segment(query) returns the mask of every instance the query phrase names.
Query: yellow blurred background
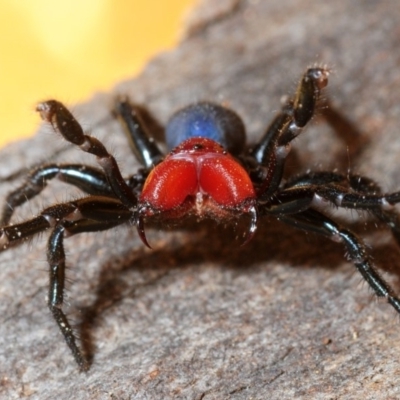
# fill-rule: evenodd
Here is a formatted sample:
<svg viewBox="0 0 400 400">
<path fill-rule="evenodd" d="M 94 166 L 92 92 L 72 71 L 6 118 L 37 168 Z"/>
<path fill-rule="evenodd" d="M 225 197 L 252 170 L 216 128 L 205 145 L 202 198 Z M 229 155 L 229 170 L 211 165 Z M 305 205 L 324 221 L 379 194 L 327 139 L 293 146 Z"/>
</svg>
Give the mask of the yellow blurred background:
<svg viewBox="0 0 400 400">
<path fill-rule="evenodd" d="M 11 141 L 33 134 L 40 122 L 34 110 L 35 102 L 49 98 L 56 98 L 70 104 L 83 101 L 88 98 L 96 91 L 109 89 L 118 81 L 138 74 L 148 59 L 159 51 L 173 47 L 178 41 L 181 23 L 185 13 L 196 0 L 71 0 L 67 1 L 47 0 L 0 0 L 0 147 Z"/>
</svg>

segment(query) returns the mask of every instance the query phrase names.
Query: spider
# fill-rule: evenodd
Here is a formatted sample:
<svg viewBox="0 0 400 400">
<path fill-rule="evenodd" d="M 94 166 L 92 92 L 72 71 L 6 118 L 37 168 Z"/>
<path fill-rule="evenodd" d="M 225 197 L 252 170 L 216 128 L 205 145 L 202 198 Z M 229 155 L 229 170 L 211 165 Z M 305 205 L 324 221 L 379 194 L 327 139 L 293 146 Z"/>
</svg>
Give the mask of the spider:
<svg viewBox="0 0 400 400">
<path fill-rule="evenodd" d="M 400 300 L 376 271 L 363 243 L 350 231 L 340 226 L 323 213 L 322 206 L 329 204 L 340 208 L 367 210 L 390 227 L 395 237 L 400 239 L 400 224 L 393 210 L 395 204 L 400 202 L 400 192 L 384 195 L 373 181 L 365 177 L 328 172 L 309 172 L 284 181 L 282 177 L 286 158 L 290 150 L 292 140 L 300 134 L 313 115 L 321 92 L 328 82 L 329 70 L 323 67 L 313 67 L 306 70 L 293 97 L 287 100 L 258 143 L 246 148 L 244 123 L 234 111 L 211 102 L 203 102 L 187 106 L 174 114 L 166 126 L 166 142 L 171 152 L 165 156 L 152 138 L 137 109 L 126 99 L 118 99 L 116 111 L 128 135 L 134 153 L 144 167 L 128 178 L 123 178 L 115 159 L 99 140 L 85 133 L 78 122 L 63 104 L 54 100 L 39 103 L 37 109 L 43 120 L 47 122 L 70 143 L 95 156 L 100 168 L 77 164 L 45 164 L 30 172 L 24 184 L 8 195 L 1 215 L 0 249 L 4 250 L 46 230 L 50 230 L 47 249 L 50 281 L 49 285 L 48 306 L 80 369 L 87 370 L 89 363 L 79 346 L 73 330 L 62 308 L 65 274 L 64 238 L 83 232 L 104 231 L 128 222 L 135 226 L 142 241 L 148 246 L 144 227 L 147 222 L 156 221 L 163 223 L 178 221 L 187 216 L 195 216 L 199 219 L 210 218 L 219 222 L 232 221 L 244 215 L 249 219 L 244 242 L 250 241 L 262 216 L 271 215 L 295 227 L 320 234 L 334 241 L 343 243 L 351 260 L 378 297 L 384 297 L 400 314 Z M 88 195 L 79 199 L 50 206 L 31 219 L 17 224 L 10 224 L 14 209 L 40 193 L 49 181 L 56 178 L 75 186 Z"/>
</svg>

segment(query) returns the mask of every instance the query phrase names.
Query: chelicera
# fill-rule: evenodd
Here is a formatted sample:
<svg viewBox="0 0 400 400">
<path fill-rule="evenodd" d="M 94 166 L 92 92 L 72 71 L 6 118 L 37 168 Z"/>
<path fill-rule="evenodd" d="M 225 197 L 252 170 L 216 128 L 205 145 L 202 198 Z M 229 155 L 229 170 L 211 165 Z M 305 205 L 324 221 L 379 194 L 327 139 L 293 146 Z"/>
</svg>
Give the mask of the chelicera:
<svg viewBox="0 0 400 400">
<path fill-rule="evenodd" d="M 191 105 L 175 112 L 165 130 L 169 154 L 164 156 L 141 119 L 136 107 L 125 100 L 118 101 L 116 111 L 126 129 L 134 153 L 143 166 L 138 172 L 124 179 L 115 159 L 98 139 L 84 133 L 80 125 L 64 105 L 54 99 L 41 103 L 36 107 L 42 118 L 46 121 L 70 143 L 95 156 L 100 167 L 72 164 L 45 164 L 31 171 L 24 184 L 8 195 L 2 213 L 0 236 L 0 249 L 4 250 L 46 230 L 50 230 L 47 251 L 50 279 L 48 305 L 79 367 L 84 370 L 88 368 L 88 362 L 77 343 L 77 339 L 62 308 L 66 263 L 63 240 L 78 233 L 107 230 L 126 223 L 136 226 L 140 237 L 147 246 L 144 224 L 155 220 L 159 222 L 180 221 L 183 217 L 193 215 L 199 219 L 210 218 L 220 222 L 232 221 L 246 214 L 249 222 L 244 242 L 250 240 L 264 215 L 271 215 L 295 227 L 320 234 L 334 241 L 343 243 L 352 262 L 377 295 L 385 298 L 400 314 L 400 300 L 376 271 L 363 243 L 350 231 L 340 226 L 324 214 L 323 207 L 329 204 L 340 208 L 366 210 L 389 226 L 396 238 L 400 238 L 400 225 L 393 209 L 394 204 L 400 202 L 400 192 L 383 194 L 377 184 L 368 178 L 332 172 L 310 172 L 284 181 L 282 177 L 286 158 L 290 150 L 291 141 L 300 134 L 313 115 L 322 89 L 327 85 L 329 71 L 322 67 L 312 67 L 305 72 L 293 97 L 286 102 L 257 144 L 246 148 L 244 125 L 236 113 L 222 106 L 207 102 Z M 14 209 L 40 193 L 53 177 L 75 186 L 87 194 L 80 199 L 54 205 L 45 209 L 32 219 L 16 224 L 10 223 Z"/>
</svg>

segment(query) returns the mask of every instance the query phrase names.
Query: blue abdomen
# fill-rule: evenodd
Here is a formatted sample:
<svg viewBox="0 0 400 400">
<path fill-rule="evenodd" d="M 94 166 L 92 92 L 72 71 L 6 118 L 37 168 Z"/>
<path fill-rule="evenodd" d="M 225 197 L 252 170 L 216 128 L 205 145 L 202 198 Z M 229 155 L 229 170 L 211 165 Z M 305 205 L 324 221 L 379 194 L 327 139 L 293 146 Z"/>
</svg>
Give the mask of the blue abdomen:
<svg viewBox="0 0 400 400">
<path fill-rule="evenodd" d="M 220 144 L 232 154 L 237 154 L 241 152 L 245 144 L 245 130 L 243 122 L 235 112 L 219 105 L 207 102 L 201 102 L 184 108 L 176 112 L 169 121 L 166 128 L 166 141 L 167 145 L 170 150 L 176 147 L 184 140 L 195 137 L 202 137 L 214 140 Z"/>
</svg>

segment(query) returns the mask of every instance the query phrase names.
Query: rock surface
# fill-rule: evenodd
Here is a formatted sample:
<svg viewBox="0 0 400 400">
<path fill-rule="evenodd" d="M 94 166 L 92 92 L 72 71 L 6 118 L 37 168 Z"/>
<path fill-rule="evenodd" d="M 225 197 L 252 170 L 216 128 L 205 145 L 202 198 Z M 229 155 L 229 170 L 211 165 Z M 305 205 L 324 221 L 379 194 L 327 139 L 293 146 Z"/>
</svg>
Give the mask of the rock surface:
<svg viewBox="0 0 400 400">
<path fill-rule="evenodd" d="M 298 231 L 272 220 L 267 219 L 249 245 L 240 248 L 228 229 L 209 224 L 166 232 L 148 229 L 148 238 L 155 250 L 145 250 L 133 229 L 127 227 L 105 233 L 80 235 L 67 241 L 69 283 L 65 308 L 77 325 L 77 329 L 94 361 L 89 372 L 80 374 L 46 306 L 47 280 L 44 237 L 0 254 L 0 399 L 65 399 L 395 399 L 400 398 L 399 374 L 400 332 L 399 318 L 390 306 L 376 301 L 338 244 Z M 244 118 L 250 142 L 257 140 L 279 107 L 281 96 L 292 93 L 303 70 L 312 63 L 327 63 L 333 70 L 327 94 L 329 109 L 322 108 L 305 133 L 296 140 L 288 162 L 288 174 L 314 169 L 353 170 L 376 179 L 387 192 L 399 188 L 400 56 L 400 7 L 390 0 L 356 2 L 349 0 L 325 3 L 308 0 L 257 1 L 247 0 L 215 1 L 207 0 L 191 14 L 184 39 L 174 51 L 157 56 L 137 78 L 119 84 L 113 92 L 95 96 L 91 102 L 73 107 L 76 117 L 95 135 L 103 140 L 116 155 L 127 176 L 139 166 L 129 152 L 119 126 L 110 112 L 115 96 L 123 94 L 146 106 L 162 125 L 177 108 L 198 100 L 211 100 L 228 104 Z M 26 170 L 41 161 L 93 162 L 90 158 L 64 143 L 46 126 L 31 140 L 10 145 L 0 152 L 1 198 L 20 182 Z M 399 251 L 384 227 L 357 222 L 358 213 L 340 214 L 331 212 L 364 237 L 377 264 L 399 293 L 400 264 Z M 16 221 L 30 216 L 44 206 L 76 196 L 78 192 L 54 181 L 40 197 L 18 211 Z"/>
</svg>

